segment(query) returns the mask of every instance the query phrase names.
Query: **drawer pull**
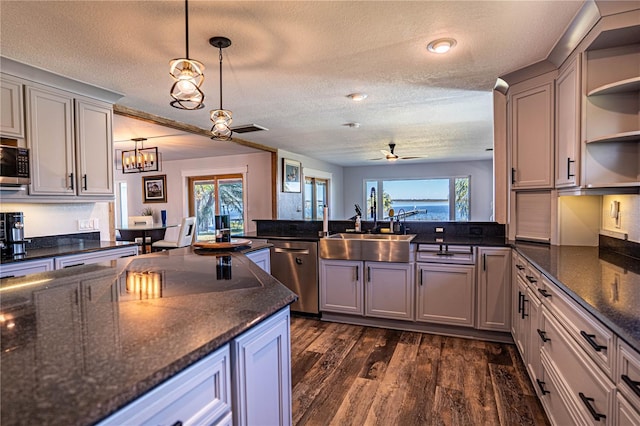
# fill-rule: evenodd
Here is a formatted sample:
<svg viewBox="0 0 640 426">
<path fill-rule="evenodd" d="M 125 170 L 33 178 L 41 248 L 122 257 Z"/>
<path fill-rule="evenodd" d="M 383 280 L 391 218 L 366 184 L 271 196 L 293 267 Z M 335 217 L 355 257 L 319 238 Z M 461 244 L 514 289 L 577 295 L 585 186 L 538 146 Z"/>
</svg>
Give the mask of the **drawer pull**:
<svg viewBox="0 0 640 426">
<path fill-rule="evenodd" d="M 607 349 L 607 346 L 600 345 L 595 341 L 595 337 L 597 337 L 593 334 L 588 334 L 584 331 L 581 330 L 580 333 L 583 338 L 590 344 L 595 351 L 599 352 L 603 349 Z"/>
<path fill-rule="evenodd" d="M 623 381 L 627 384 L 638 397 L 640 397 L 640 381 L 635 381 L 630 378 L 626 375 L 622 375 L 621 377 Z"/>
<path fill-rule="evenodd" d="M 516 263 L 516 268 L 519 270 L 524 270 L 525 268 L 524 266 L 517 264 Z"/>
<path fill-rule="evenodd" d="M 543 297 L 547 298 L 553 296 L 545 289 L 538 289 L 538 291 Z"/>
<path fill-rule="evenodd" d="M 550 394 L 550 391 L 549 391 L 544 388 L 545 384 L 546 383 L 538 379 L 536 379 L 536 381 L 542 393 L 542 395 L 549 394 Z"/>
<path fill-rule="evenodd" d="M 525 313 L 525 302 L 528 302 L 528 299 L 525 298 L 525 294 L 522 294 L 522 307 L 521 318 L 524 319 L 529 315 Z"/>
<path fill-rule="evenodd" d="M 539 329 L 537 329 L 537 333 L 538 333 L 542 341 L 545 342 L 551 341 L 551 339 L 547 337 L 546 336 L 546 332 Z"/>
<path fill-rule="evenodd" d="M 81 266 L 85 264 L 86 263 L 83 262 L 74 264 L 66 265 L 62 268 L 69 268 L 77 266 Z"/>
<path fill-rule="evenodd" d="M 599 421 L 602 419 L 606 418 L 606 415 L 597 412 L 591 404 L 594 400 L 595 399 L 587 397 L 581 392 L 580 391 L 579 396 L 583 402 L 594 419 L 594 420 Z"/>
<path fill-rule="evenodd" d="M 355 269 L 355 281 L 359 281 L 359 266 L 356 266 Z"/>
<path fill-rule="evenodd" d="M 519 290 L 518 295 L 518 313 L 521 313 L 523 308 L 522 305 L 523 305 L 522 301 L 523 297 L 523 295 Z"/>
<path fill-rule="evenodd" d="M 526 275 L 527 280 L 531 283 L 537 283 L 537 280 L 532 276 Z"/>
</svg>

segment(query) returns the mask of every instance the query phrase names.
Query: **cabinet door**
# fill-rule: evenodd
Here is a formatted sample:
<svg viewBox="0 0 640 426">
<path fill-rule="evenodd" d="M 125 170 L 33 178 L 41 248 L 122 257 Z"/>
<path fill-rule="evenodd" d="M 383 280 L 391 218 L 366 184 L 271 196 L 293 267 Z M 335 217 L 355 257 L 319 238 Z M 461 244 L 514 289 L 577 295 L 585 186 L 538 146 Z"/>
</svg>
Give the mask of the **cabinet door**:
<svg viewBox="0 0 640 426">
<path fill-rule="evenodd" d="M 321 260 L 320 265 L 320 311 L 354 314 L 362 315 L 364 311 L 363 308 L 363 282 L 362 278 L 363 272 L 363 262 L 340 260 L 335 261 L 331 260 Z"/>
<path fill-rule="evenodd" d="M 24 138 L 24 117 L 22 84 L 19 80 L 7 75 L 0 75 L 0 98 L 1 102 L 0 107 L 0 134 L 3 136 L 9 136 L 19 138 Z"/>
<path fill-rule="evenodd" d="M 512 188 L 551 188 L 553 184 L 553 177 L 554 129 L 553 124 L 554 110 L 553 81 L 512 95 L 510 100 L 511 118 L 512 172 Z"/>
<path fill-rule="evenodd" d="M 509 331 L 511 326 L 511 279 L 510 275 L 511 265 L 511 250 L 504 248 L 480 248 L 478 257 L 480 264 L 478 270 L 478 317 L 477 328 L 486 330 Z"/>
<path fill-rule="evenodd" d="M 365 312 L 367 316 L 396 319 L 413 319 L 414 289 L 413 271 L 414 263 L 365 262 L 366 273 L 365 292 L 366 297 Z"/>
<path fill-rule="evenodd" d="M 233 408 L 236 425 L 291 425 L 290 339 L 289 307 L 287 307 L 236 339 L 232 346 L 232 363 L 234 368 L 233 391 Z"/>
<path fill-rule="evenodd" d="M 555 181 L 556 187 L 571 187 L 579 184 L 580 161 L 580 90 L 581 86 L 580 77 L 580 56 L 577 55 L 562 69 L 556 82 L 556 176 Z"/>
<path fill-rule="evenodd" d="M 475 266 L 469 265 L 419 264 L 417 270 L 418 274 L 417 293 L 417 321 L 455 325 L 474 326 L 475 276 Z"/>
<path fill-rule="evenodd" d="M 27 145 L 31 150 L 31 179 L 30 194 L 37 195 L 75 195 L 73 113 L 73 100 L 70 93 L 40 86 L 34 87 L 26 86 Z"/>
<path fill-rule="evenodd" d="M 76 113 L 75 117 L 77 149 L 76 153 L 77 163 L 77 179 L 78 195 L 113 195 L 113 167 L 112 114 L 111 105 L 97 101 L 85 99 L 77 99 L 75 103 Z"/>
<path fill-rule="evenodd" d="M 526 305 L 526 317 L 525 322 L 527 329 L 527 355 L 526 366 L 532 381 L 535 384 L 542 376 L 542 368 L 540 355 L 541 353 L 541 347 L 544 343 L 545 336 L 541 319 L 541 303 L 531 288 L 527 288 Z"/>
<path fill-rule="evenodd" d="M 513 292 L 512 319 L 512 337 L 525 363 L 527 358 L 527 349 L 526 345 L 528 334 L 526 324 L 526 319 L 527 313 L 525 309 L 526 305 L 527 286 L 520 275 L 517 275 L 514 284 Z"/>
<path fill-rule="evenodd" d="M 266 272 L 269 273 L 271 272 L 270 265 L 270 250 L 267 248 L 247 253 L 246 256 L 257 265 Z"/>
</svg>

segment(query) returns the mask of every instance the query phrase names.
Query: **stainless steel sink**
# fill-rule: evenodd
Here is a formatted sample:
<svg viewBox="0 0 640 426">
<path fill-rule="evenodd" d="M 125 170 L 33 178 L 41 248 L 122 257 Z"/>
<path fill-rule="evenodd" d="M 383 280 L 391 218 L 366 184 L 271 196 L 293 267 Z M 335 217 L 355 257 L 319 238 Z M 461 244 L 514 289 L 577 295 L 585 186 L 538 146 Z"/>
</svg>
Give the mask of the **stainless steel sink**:
<svg viewBox="0 0 640 426">
<path fill-rule="evenodd" d="M 366 234 L 338 233 L 325 238 L 320 239 L 319 246 L 320 257 L 326 259 L 357 260 L 391 262 L 410 262 L 410 247 L 411 241 L 415 238 L 415 234 L 406 235 L 390 234 Z"/>
</svg>

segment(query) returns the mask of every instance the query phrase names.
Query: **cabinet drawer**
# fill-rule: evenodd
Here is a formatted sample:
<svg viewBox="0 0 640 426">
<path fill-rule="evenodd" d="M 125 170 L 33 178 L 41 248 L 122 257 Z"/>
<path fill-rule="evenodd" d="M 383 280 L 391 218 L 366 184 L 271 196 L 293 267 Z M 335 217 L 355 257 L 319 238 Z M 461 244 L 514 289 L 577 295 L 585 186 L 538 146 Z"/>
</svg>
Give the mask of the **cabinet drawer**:
<svg viewBox="0 0 640 426">
<path fill-rule="evenodd" d="M 586 357 L 583 351 L 564 330 L 562 326 L 556 321 L 546 308 L 543 308 L 543 327 L 549 340 L 544 345 L 541 351 L 549 359 L 551 366 L 557 370 L 560 378 L 566 385 L 567 390 L 585 424 L 613 424 L 612 417 L 613 410 L 611 405 L 614 392 L 614 385 L 590 359 Z"/>
<path fill-rule="evenodd" d="M 54 270 L 54 264 L 53 259 L 46 259 L 38 260 L 15 262 L 13 263 L 0 265 L 0 278 L 21 277 L 30 274 Z"/>
<path fill-rule="evenodd" d="M 56 269 L 61 269 L 70 267 L 109 261 L 118 259 L 122 257 L 137 255 L 137 246 L 124 247 L 126 248 L 99 250 L 101 251 L 59 257 L 55 258 L 55 265 Z"/>
<path fill-rule="evenodd" d="M 546 356 L 541 356 L 541 361 L 542 371 L 541 380 L 534 385 L 551 423 L 558 426 L 577 424 L 572 410 L 568 407 L 572 406 L 566 390 L 562 387 L 561 380 L 556 372 L 551 365 Z"/>
<path fill-rule="evenodd" d="M 231 407 L 230 398 L 231 394 L 230 371 L 230 346 L 226 345 L 162 384 L 101 422 L 99 426 L 131 424 L 139 425 L 212 424 L 230 411 Z"/>
<path fill-rule="evenodd" d="M 571 335 L 598 366 L 613 380 L 613 367 L 615 359 L 616 345 L 615 335 L 588 312 L 581 307 L 554 284 L 544 278 L 544 288 L 548 297 L 542 297 L 544 303 L 554 314 Z"/>
<path fill-rule="evenodd" d="M 619 393 L 615 397 L 614 405 L 616 424 L 620 426 L 635 426 L 640 425 L 640 413 L 628 402 L 624 396 Z"/>
<path fill-rule="evenodd" d="M 514 249 L 512 257 L 514 266 L 515 273 L 519 276 L 524 280 L 525 280 L 526 270 L 528 263 L 523 257 L 518 254 L 517 254 Z"/>
<path fill-rule="evenodd" d="M 618 354 L 617 372 L 615 381 L 620 392 L 624 394 L 631 403 L 640 411 L 640 354 L 634 350 L 631 346 L 619 339 Z"/>
</svg>

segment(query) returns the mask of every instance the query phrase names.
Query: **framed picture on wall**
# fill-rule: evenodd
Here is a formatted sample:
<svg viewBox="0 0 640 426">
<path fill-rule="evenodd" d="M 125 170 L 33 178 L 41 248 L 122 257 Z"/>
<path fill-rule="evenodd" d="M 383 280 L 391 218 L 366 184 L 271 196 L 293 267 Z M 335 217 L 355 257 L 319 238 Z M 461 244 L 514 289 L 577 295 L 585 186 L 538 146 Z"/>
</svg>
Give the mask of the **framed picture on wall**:
<svg viewBox="0 0 640 426">
<path fill-rule="evenodd" d="M 283 192 L 301 192 L 301 163 L 297 161 L 283 158 L 282 173 Z"/>
<path fill-rule="evenodd" d="M 143 194 L 143 203 L 167 203 L 166 184 L 166 175 L 157 175 L 155 176 L 142 176 Z"/>
</svg>

